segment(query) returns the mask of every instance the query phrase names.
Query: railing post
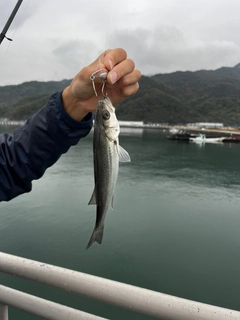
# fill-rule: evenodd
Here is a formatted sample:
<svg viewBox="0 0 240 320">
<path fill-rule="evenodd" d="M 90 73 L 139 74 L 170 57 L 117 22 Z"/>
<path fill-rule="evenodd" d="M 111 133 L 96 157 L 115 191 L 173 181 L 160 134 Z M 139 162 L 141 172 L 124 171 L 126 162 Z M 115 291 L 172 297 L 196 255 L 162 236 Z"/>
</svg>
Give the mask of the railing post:
<svg viewBox="0 0 240 320">
<path fill-rule="evenodd" d="M 8 306 L 0 303 L 0 319 L 3 320 L 8 320 Z"/>
</svg>

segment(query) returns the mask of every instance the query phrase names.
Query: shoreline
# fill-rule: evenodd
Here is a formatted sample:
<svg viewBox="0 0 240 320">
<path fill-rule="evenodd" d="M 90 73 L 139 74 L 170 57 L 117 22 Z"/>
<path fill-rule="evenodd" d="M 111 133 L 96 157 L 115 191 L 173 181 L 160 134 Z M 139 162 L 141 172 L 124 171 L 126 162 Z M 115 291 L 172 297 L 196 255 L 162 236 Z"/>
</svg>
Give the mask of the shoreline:
<svg viewBox="0 0 240 320">
<path fill-rule="evenodd" d="M 167 131 L 171 134 L 170 130 L 173 129 L 180 130 L 192 133 L 205 133 L 213 135 L 219 134 L 219 133 L 225 136 L 232 135 L 232 134 L 236 135 L 240 135 L 240 130 L 232 128 L 227 127 L 219 128 L 206 128 L 194 127 L 179 125 L 175 125 L 169 126 L 171 125 L 153 124 L 138 124 L 134 125 L 133 123 L 124 125 L 125 124 L 121 123 L 120 128 L 139 129 L 155 129 L 160 130 Z M 0 120 L 0 125 L 5 126 L 19 126 L 23 125 L 27 121 L 21 120 L 7 120 L 7 122 L 4 118 L 4 120 Z"/>
<path fill-rule="evenodd" d="M 226 136 L 234 134 L 235 135 L 240 135 L 240 130 L 232 128 L 225 127 L 221 128 L 204 128 L 185 126 L 176 125 L 174 126 L 161 125 L 157 124 L 144 124 L 142 125 L 135 125 L 137 126 L 131 125 L 123 125 L 119 126 L 122 128 L 147 129 L 155 129 L 160 130 L 167 131 L 171 134 L 170 130 L 173 129 L 185 131 L 191 133 L 205 133 L 214 135 L 218 134 L 219 136 L 219 133 Z"/>
</svg>

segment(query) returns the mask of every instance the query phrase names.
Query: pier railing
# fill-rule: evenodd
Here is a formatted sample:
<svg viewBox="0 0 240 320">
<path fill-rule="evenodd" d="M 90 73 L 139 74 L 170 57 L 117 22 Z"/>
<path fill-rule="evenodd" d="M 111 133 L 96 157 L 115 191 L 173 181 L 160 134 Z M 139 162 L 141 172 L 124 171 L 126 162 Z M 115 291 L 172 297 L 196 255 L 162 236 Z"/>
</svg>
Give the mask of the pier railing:
<svg viewBox="0 0 240 320">
<path fill-rule="evenodd" d="M 227 309 L 181 298 L 110 280 L 40 262 L 23 258 L 0 252 L 0 272 L 30 280 L 50 286 L 116 306 L 164 320 L 229 320 L 240 320 L 240 311 Z M 0 320 L 8 320 L 8 305 L 28 312 L 46 319 L 57 320 L 88 320 L 107 319 L 78 310 L 53 302 L 38 297 L 7 287 L 0 285 Z"/>
</svg>

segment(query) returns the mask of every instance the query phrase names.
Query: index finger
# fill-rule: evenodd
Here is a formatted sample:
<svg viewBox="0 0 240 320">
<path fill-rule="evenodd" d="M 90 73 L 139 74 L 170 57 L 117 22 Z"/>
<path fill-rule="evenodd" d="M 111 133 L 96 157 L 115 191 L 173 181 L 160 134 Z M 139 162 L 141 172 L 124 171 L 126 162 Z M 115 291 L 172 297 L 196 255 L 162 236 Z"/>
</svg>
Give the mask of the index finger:
<svg viewBox="0 0 240 320">
<path fill-rule="evenodd" d="M 115 49 L 109 49 L 104 52 L 93 62 L 87 67 L 88 73 L 92 74 L 94 72 L 100 69 L 105 68 L 109 70 L 110 71 L 118 64 L 123 61 L 126 60 L 127 56 L 127 54 L 125 50 L 121 48 L 117 48 Z"/>
<path fill-rule="evenodd" d="M 133 60 L 129 59 L 125 59 L 116 65 L 108 74 L 107 79 L 110 84 L 114 84 L 115 83 L 126 75 L 132 73 L 135 68 L 135 64 Z"/>
<path fill-rule="evenodd" d="M 103 55 L 103 59 L 102 63 L 106 66 L 108 70 L 112 70 L 114 67 L 115 66 L 126 59 L 127 58 L 127 54 L 125 50 L 121 48 L 115 48 L 117 49 L 112 49 L 105 51 Z"/>
</svg>

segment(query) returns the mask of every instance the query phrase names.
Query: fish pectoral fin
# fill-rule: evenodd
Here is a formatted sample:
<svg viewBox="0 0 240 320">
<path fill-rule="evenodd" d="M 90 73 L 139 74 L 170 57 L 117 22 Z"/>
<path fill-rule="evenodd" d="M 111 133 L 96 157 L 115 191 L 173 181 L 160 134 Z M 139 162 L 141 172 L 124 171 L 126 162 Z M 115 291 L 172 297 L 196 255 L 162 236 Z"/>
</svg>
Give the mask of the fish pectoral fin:
<svg viewBox="0 0 240 320">
<path fill-rule="evenodd" d="M 95 189 L 96 191 L 95 187 L 89 202 L 88 205 L 97 205 L 96 196 L 96 194 Z"/>
<path fill-rule="evenodd" d="M 131 160 L 129 155 L 127 151 L 119 145 L 118 144 L 118 149 L 119 161 L 122 162 L 130 162 Z"/>
<path fill-rule="evenodd" d="M 111 203 L 111 207 L 113 210 L 114 198 L 114 194 L 112 197 Z"/>
</svg>

